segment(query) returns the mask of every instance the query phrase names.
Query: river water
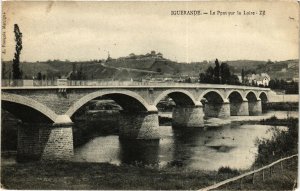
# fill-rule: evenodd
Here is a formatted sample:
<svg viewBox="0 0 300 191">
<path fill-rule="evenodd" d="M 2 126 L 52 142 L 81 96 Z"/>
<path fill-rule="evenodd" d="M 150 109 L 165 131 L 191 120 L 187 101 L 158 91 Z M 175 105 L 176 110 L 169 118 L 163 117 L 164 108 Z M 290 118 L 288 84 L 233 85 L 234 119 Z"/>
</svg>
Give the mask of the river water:
<svg viewBox="0 0 300 191">
<path fill-rule="evenodd" d="M 84 162 L 106 162 L 118 165 L 122 164 L 149 165 L 161 167 L 177 167 L 185 169 L 200 170 L 216 170 L 223 166 L 239 169 L 246 169 L 250 167 L 254 161 L 257 153 L 257 145 L 255 144 L 257 139 L 270 138 L 272 134 L 269 130 L 273 126 L 261 125 L 242 124 L 243 122 L 236 123 L 239 121 L 243 121 L 260 120 L 274 115 L 278 118 L 294 117 L 298 117 L 298 112 L 274 111 L 270 111 L 261 116 L 230 117 L 228 120 L 212 119 L 206 121 L 206 127 L 202 128 L 195 128 L 191 129 L 185 128 L 175 129 L 170 126 L 160 126 L 159 131 L 161 139 L 156 141 L 121 141 L 117 135 L 101 136 L 93 138 L 83 145 L 79 147 L 75 148 L 75 155 L 74 160 Z M 162 115 L 171 115 L 168 113 Z M 283 129 L 286 127 L 278 127 Z"/>
</svg>

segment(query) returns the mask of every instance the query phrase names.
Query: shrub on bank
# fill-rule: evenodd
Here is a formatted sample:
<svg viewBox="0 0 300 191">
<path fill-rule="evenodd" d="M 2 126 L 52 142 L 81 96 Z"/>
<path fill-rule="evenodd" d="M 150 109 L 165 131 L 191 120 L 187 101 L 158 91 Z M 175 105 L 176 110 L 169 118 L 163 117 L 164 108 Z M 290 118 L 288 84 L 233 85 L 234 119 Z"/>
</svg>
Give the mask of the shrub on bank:
<svg viewBox="0 0 300 191">
<path fill-rule="evenodd" d="M 263 124 L 275 125 L 286 125 L 288 130 L 282 130 L 277 127 L 271 128 L 272 134 L 271 139 L 263 139 L 257 140 L 258 150 L 258 155 L 257 153 L 255 164 L 260 166 L 261 165 L 265 165 L 270 163 L 281 158 L 289 156 L 298 153 L 298 118 L 278 119 L 274 116 L 273 118 L 263 121 Z"/>
<path fill-rule="evenodd" d="M 235 176 L 240 175 L 239 171 L 236 169 L 231 169 L 230 167 L 226 166 L 224 167 L 220 167 L 218 170 L 218 174 L 229 174 Z"/>
</svg>

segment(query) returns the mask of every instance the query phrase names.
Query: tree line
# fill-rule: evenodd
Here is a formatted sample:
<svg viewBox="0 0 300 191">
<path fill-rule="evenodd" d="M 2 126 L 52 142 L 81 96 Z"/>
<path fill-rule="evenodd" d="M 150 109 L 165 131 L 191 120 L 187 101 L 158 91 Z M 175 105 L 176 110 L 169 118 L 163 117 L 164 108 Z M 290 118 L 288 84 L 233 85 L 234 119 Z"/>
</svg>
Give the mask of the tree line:
<svg viewBox="0 0 300 191">
<path fill-rule="evenodd" d="M 278 80 L 280 79 L 273 79 L 271 80 L 270 80 L 269 84 L 269 88 L 276 90 L 281 90 L 285 91 L 286 94 L 298 94 L 299 92 L 298 82 L 293 81 L 289 82 L 286 81 L 282 79 Z"/>
<path fill-rule="evenodd" d="M 199 77 L 199 81 L 202 83 L 221 84 L 228 84 L 237 85 L 241 84 L 238 78 L 239 77 L 235 75 L 231 72 L 228 64 L 223 62 L 220 64 L 217 58 L 215 61 L 215 67 L 209 66 L 205 73 L 200 73 Z"/>
</svg>

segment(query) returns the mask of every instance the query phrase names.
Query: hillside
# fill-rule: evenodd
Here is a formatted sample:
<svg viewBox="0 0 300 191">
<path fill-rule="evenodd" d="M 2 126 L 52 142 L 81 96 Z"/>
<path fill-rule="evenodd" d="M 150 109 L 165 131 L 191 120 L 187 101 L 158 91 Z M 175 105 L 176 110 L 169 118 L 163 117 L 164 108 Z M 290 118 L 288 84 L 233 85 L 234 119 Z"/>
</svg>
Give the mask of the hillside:
<svg viewBox="0 0 300 191">
<path fill-rule="evenodd" d="M 281 79 L 290 80 L 294 78 L 298 78 L 299 72 L 299 60 L 290 60 L 275 62 L 267 61 L 269 62 L 263 61 L 257 61 L 243 60 L 240 60 L 236 61 L 229 61 L 228 63 L 229 65 L 235 73 L 241 73 L 242 69 L 246 71 L 257 73 L 268 73 L 272 79 L 276 79 L 274 78 Z"/>
<path fill-rule="evenodd" d="M 130 79 L 139 80 L 149 77 L 160 77 L 158 78 L 167 77 L 198 77 L 200 73 L 204 72 L 210 66 L 214 66 L 214 62 L 205 62 L 207 61 L 192 63 L 179 63 L 163 58 L 161 53 L 155 53 L 154 51 L 145 55 L 136 55 L 132 54 L 127 57 L 123 57 L 116 59 L 109 58 L 105 61 L 95 61 L 77 62 L 61 61 L 57 60 L 44 62 L 24 62 L 20 64 L 21 69 L 23 72 L 23 77 L 27 79 L 32 79 L 33 76 L 37 76 L 37 73 L 40 72 L 45 75 L 49 79 L 53 79 L 58 77 L 67 76 L 72 71 L 81 68 L 83 73 L 85 74 L 85 79 L 95 79 L 118 80 L 132 80 Z M 241 74 L 242 69 L 249 73 L 251 72 L 260 73 L 265 72 L 269 74 L 271 78 L 290 80 L 290 79 L 297 78 L 299 73 L 298 60 L 290 60 L 277 62 L 244 60 L 237 60 L 235 61 L 226 61 L 235 74 Z M 3 62 L 2 65 L 4 70 L 2 78 L 9 78 L 9 73 L 12 69 L 12 62 Z"/>
</svg>

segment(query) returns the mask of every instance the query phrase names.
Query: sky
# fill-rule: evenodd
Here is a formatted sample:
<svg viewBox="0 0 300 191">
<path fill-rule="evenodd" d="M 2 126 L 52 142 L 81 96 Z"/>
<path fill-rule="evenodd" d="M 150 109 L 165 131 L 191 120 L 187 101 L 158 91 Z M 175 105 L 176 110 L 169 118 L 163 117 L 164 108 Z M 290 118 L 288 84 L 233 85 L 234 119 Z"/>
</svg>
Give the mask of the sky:
<svg viewBox="0 0 300 191">
<path fill-rule="evenodd" d="M 4 49 L 6 54 L 2 54 L 2 60 L 13 60 L 15 42 L 14 40 L 13 25 L 17 23 L 23 35 L 23 48 L 21 54 L 21 61 L 41 61 L 57 59 L 61 60 L 82 61 L 106 59 L 109 51 L 111 58 L 116 58 L 129 55 L 130 53 L 145 54 L 153 50 L 162 53 L 165 58 L 180 62 L 192 62 L 217 59 L 224 60 L 268 60 L 277 61 L 291 59 L 297 59 L 299 53 L 298 46 L 299 42 L 298 37 L 299 24 L 298 3 L 289 1 L 241 2 L 69 2 L 54 2 L 3 2 L 2 25 L 2 53 Z M 219 11 L 230 11 L 235 12 L 234 16 L 222 15 L 201 15 L 197 16 L 187 15 L 171 15 L 171 11 L 178 10 L 198 10 L 202 12 Z M 265 10 L 265 16 L 257 15 L 250 16 L 244 15 L 236 15 L 237 10 L 243 13 L 244 10 L 257 12 Z"/>
</svg>

